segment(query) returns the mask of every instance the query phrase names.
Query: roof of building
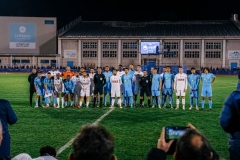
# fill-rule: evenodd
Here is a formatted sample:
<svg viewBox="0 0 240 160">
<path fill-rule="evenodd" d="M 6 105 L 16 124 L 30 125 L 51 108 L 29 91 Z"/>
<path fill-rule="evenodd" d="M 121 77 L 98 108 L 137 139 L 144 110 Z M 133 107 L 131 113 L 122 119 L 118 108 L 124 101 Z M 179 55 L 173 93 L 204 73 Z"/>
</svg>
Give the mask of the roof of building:
<svg viewBox="0 0 240 160">
<path fill-rule="evenodd" d="M 170 22 L 166 21 L 156 22 L 128 22 L 112 21 L 108 22 L 96 21 L 83 21 L 81 20 L 69 27 L 64 29 L 59 32 L 58 36 L 61 37 L 71 38 L 84 37 L 144 37 L 176 37 L 180 36 L 183 37 L 233 37 L 240 36 L 240 27 L 239 23 L 233 20 L 215 21 L 188 21 Z"/>
</svg>

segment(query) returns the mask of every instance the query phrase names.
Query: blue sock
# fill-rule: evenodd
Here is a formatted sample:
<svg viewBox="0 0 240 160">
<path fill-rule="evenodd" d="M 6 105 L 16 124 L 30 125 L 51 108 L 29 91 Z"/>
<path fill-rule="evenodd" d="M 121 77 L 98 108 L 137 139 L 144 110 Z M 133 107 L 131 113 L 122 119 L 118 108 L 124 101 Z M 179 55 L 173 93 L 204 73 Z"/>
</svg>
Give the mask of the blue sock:
<svg viewBox="0 0 240 160">
<path fill-rule="evenodd" d="M 156 97 L 152 96 L 152 105 L 156 104 L 155 103 L 155 98 Z"/>
<path fill-rule="evenodd" d="M 192 108 L 193 104 L 193 97 L 190 97 L 190 105 Z"/>
<path fill-rule="evenodd" d="M 210 100 L 208 101 L 209 105 L 210 110 L 212 107 L 212 100 Z"/>
<path fill-rule="evenodd" d="M 49 104 L 49 98 L 47 96 L 45 99 L 45 103 L 48 104 Z"/>
<path fill-rule="evenodd" d="M 67 101 L 64 102 L 65 106 L 67 106 Z"/>
<path fill-rule="evenodd" d="M 198 101 L 199 101 L 197 96 L 196 101 L 196 106 L 198 106 Z"/>
<path fill-rule="evenodd" d="M 169 101 L 171 105 L 172 108 L 174 106 L 172 105 L 173 103 L 172 95 L 169 96 Z"/>
<path fill-rule="evenodd" d="M 202 100 L 202 108 L 204 108 L 205 100 Z"/>
<path fill-rule="evenodd" d="M 57 99 L 58 98 L 54 97 L 54 104 L 58 103 L 57 102 L 56 98 Z"/>
<path fill-rule="evenodd" d="M 128 97 L 124 97 L 124 104 L 126 107 L 127 99 Z"/>
<path fill-rule="evenodd" d="M 104 94 L 104 99 L 103 97 L 104 103 L 105 105 L 106 103 L 106 94 Z"/>
<path fill-rule="evenodd" d="M 166 106 L 166 95 L 163 96 L 163 102 L 165 108 Z"/>
<path fill-rule="evenodd" d="M 36 105 L 38 105 L 38 100 L 35 100 Z"/>
<path fill-rule="evenodd" d="M 129 103 L 132 109 L 133 105 L 133 98 L 131 97 L 129 97 Z"/>
<path fill-rule="evenodd" d="M 71 102 L 71 106 L 72 106 L 74 102 L 72 100 Z"/>
<path fill-rule="evenodd" d="M 157 98 L 158 102 L 159 107 L 161 105 L 161 101 L 160 97 Z"/>
</svg>

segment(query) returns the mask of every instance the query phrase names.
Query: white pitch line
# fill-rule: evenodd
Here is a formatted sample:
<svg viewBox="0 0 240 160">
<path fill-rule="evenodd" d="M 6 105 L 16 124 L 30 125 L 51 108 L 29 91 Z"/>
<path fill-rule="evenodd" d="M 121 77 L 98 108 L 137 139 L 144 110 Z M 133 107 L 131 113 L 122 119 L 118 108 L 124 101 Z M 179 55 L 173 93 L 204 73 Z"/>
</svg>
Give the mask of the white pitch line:
<svg viewBox="0 0 240 160">
<path fill-rule="evenodd" d="M 75 137 L 73 138 L 63 146 L 57 151 L 57 155 L 61 154 L 61 153 L 71 145 L 72 145 L 73 141 L 74 141 Z M 113 108 L 109 110 L 99 118 L 93 123 L 91 124 L 97 124 L 102 120 L 114 110 L 114 108 Z"/>
</svg>

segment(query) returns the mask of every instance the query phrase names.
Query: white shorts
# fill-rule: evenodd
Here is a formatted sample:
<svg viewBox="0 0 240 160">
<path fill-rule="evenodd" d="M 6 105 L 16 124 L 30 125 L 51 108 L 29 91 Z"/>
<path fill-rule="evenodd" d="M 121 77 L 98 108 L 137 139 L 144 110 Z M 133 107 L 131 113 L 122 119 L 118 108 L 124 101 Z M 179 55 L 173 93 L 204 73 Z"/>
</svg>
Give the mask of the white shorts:
<svg viewBox="0 0 240 160">
<path fill-rule="evenodd" d="M 185 90 L 177 90 L 176 95 L 177 96 L 185 96 L 186 92 L 183 91 Z"/>
<path fill-rule="evenodd" d="M 120 90 L 116 91 L 117 90 L 113 90 L 112 92 L 111 90 L 111 97 L 115 97 L 116 95 L 116 97 L 120 97 L 121 93 L 120 95 Z"/>
<path fill-rule="evenodd" d="M 81 90 L 81 97 L 87 96 L 86 97 L 90 96 L 90 90 Z"/>
</svg>

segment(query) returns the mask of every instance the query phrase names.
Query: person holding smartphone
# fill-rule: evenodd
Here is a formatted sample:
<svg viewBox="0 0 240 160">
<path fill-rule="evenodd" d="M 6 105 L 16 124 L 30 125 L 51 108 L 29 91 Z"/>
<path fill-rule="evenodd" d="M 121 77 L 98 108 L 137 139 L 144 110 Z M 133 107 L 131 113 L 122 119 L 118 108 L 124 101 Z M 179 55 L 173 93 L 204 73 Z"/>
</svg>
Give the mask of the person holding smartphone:
<svg viewBox="0 0 240 160">
<path fill-rule="evenodd" d="M 197 130 L 196 130 L 194 126 L 190 124 L 187 126 L 191 129 L 187 129 L 183 135 L 178 139 L 176 145 L 176 149 L 174 153 L 174 159 L 177 160 L 192 160 L 197 159 L 200 157 L 205 160 L 218 160 L 219 158 L 218 154 L 214 151 L 210 145 L 209 141 L 205 138 L 203 134 L 202 134 Z M 161 134 L 158 140 L 157 147 L 158 148 L 152 148 L 148 154 L 147 159 L 148 160 L 166 160 L 168 151 L 172 144 L 173 144 L 174 140 L 172 140 L 166 141 L 165 132 L 165 127 L 163 127 L 162 130 Z"/>
</svg>

